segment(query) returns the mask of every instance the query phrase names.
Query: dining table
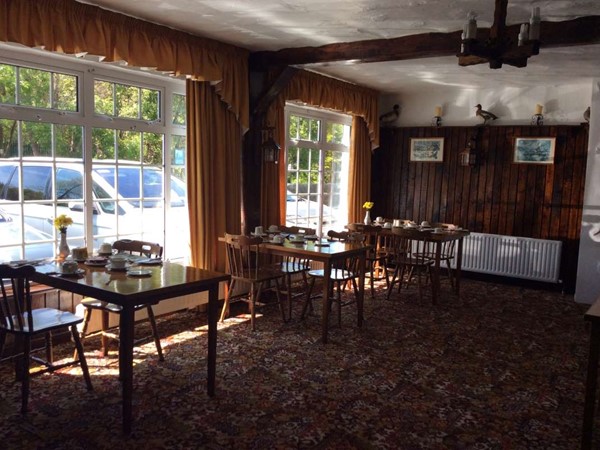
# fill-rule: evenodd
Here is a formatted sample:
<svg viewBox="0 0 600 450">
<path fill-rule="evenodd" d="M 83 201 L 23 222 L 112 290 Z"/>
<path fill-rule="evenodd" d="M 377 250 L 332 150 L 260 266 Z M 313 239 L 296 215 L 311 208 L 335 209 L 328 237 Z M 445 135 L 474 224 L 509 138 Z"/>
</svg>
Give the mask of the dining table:
<svg viewBox="0 0 600 450">
<path fill-rule="evenodd" d="M 323 298 L 327 299 L 332 283 L 330 275 L 332 269 L 337 261 L 341 261 L 346 258 L 356 256 L 358 260 L 358 290 L 356 294 L 357 310 L 357 326 L 361 328 L 364 318 L 364 288 L 366 261 L 367 252 L 373 247 L 364 243 L 335 241 L 316 237 L 312 239 L 303 239 L 295 242 L 285 237 L 281 242 L 273 243 L 269 236 L 277 233 L 272 232 L 263 236 L 264 241 L 261 245 L 261 253 L 286 257 L 293 257 L 322 263 L 324 267 L 323 288 Z M 322 328 L 321 339 L 322 343 L 328 343 L 328 335 L 329 307 L 327 301 L 322 301 L 321 324 Z M 219 242 L 225 242 L 224 238 L 220 237 Z"/>
<path fill-rule="evenodd" d="M 322 288 L 323 296 L 321 320 L 322 331 L 321 336 L 322 343 L 328 343 L 328 336 L 329 306 L 326 300 L 332 283 L 330 277 L 331 271 L 337 261 L 343 260 L 349 257 L 357 257 L 359 262 L 358 269 L 358 290 L 356 294 L 357 312 L 357 326 L 361 328 L 364 318 L 364 287 L 367 251 L 373 247 L 363 243 L 335 241 L 317 238 L 319 239 L 306 239 L 296 243 L 284 238 L 282 243 L 264 242 L 261 246 L 261 252 L 267 254 L 294 257 L 322 263 L 324 268 L 323 284 Z"/>
<path fill-rule="evenodd" d="M 184 265 L 173 262 L 165 261 L 158 265 L 144 266 L 143 270 L 112 271 L 105 266 L 91 266 L 79 262 L 77 272 L 69 274 L 62 274 L 60 264 L 54 261 L 36 266 L 36 272 L 31 280 L 45 285 L 119 305 L 123 309 L 119 315 L 119 367 L 122 390 L 122 426 L 124 434 L 131 434 L 132 424 L 134 324 L 134 310 L 137 305 L 152 305 L 164 300 L 195 293 L 208 292 L 207 392 L 210 397 L 215 395 L 216 359 L 217 355 L 217 321 L 219 305 L 218 293 L 220 283 L 229 281 L 230 275 Z"/>
<path fill-rule="evenodd" d="M 436 231 L 435 228 L 418 226 L 412 227 L 401 226 L 401 227 L 382 228 L 381 235 L 391 237 L 397 236 L 402 238 L 411 239 L 425 239 L 434 244 L 435 248 L 434 252 L 435 256 L 431 275 L 432 281 L 432 303 L 436 305 L 440 289 L 440 265 L 442 253 L 442 245 L 444 242 L 457 241 L 455 256 L 455 276 L 454 291 L 457 296 L 460 296 L 460 286 L 462 262 L 463 244 L 464 238 L 470 234 L 468 230 L 460 229 L 445 229 Z"/>
</svg>

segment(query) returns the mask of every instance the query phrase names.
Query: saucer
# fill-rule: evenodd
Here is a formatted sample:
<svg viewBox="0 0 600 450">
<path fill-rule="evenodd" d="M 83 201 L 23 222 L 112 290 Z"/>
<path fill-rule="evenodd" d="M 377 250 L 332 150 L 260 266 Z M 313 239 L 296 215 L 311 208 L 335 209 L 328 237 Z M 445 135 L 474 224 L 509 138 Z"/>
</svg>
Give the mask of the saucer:
<svg viewBox="0 0 600 450">
<path fill-rule="evenodd" d="M 76 277 L 86 272 L 82 269 L 78 269 L 74 272 L 70 272 L 68 273 L 62 272 L 58 272 L 58 275 L 62 277 Z"/>
<path fill-rule="evenodd" d="M 126 272 L 128 269 L 128 267 L 117 268 L 113 268 L 110 264 L 106 266 L 106 267 L 109 272 Z"/>
<path fill-rule="evenodd" d="M 142 265 L 159 265 L 163 263 L 162 258 L 148 258 L 144 259 L 140 259 L 136 261 L 137 264 Z"/>
<path fill-rule="evenodd" d="M 108 261 L 109 260 L 103 260 L 105 261 L 99 260 L 85 260 L 84 263 L 85 265 L 90 266 L 102 267 L 107 265 Z"/>
<path fill-rule="evenodd" d="M 140 277 L 149 276 L 152 274 L 152 271 L 148 269 L 137 269 L 133 270 L 128 270 L 127 273 L 128 276 L 136 277 Z"/>
</svg>

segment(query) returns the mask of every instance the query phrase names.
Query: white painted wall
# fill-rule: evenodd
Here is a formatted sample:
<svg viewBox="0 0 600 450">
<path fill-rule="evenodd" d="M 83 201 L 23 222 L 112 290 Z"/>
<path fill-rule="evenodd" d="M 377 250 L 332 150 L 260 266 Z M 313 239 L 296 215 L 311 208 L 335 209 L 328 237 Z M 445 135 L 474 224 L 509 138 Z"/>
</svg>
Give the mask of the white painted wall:
<svg viewBox="0 0 600 450">
<path fill-rule="evenodd" d="M 600 297 L 600 113 L 600 79 L 594 80 L 591 105 L 592 115 L 590 120 L 589 141 L 582 226 L 580 241 L 577 280 L 575 300 L 580 303 L 592 303 Z"/>
<path fill-rule="evenodd" d="M 475 105 L 479 103 L 483 108 L 497 115 L 499 119 L 493 122 L 496 125 L 522 125 L 529 124 L 537 103 L 543 105 L 544 124 L 578 124 L 583 122 L 583 112 L 589 106 L 592 93 L 592 81 L 571 84 L 549 85 L 534 88 L 526 87 L 512 87 L 492 90 L 431 85 L 425 90 L 413 91 L 391 95 L 382 95 L 380 102 L 381 113 L 391 111 L 394 104 L 399 104 L 401 109 L 400 115 L 394 126 L 430 126 L 436 105 L 442 107 L 442 120 L 444 126 L 470 126 L 482 123 L 481 119 L 475 116 Z"/>
</svg>

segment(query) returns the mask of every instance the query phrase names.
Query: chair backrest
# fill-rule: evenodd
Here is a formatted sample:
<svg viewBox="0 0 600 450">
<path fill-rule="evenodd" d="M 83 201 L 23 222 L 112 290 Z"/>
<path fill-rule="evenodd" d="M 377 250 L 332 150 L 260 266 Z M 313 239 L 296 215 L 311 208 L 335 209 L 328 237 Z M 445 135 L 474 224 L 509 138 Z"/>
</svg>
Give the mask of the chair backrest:
<svg viewBox="0 0 600 450">
<path fill-rule="evenodd" d="M 11 331 L 17 331 L 26 329 L 30 332 L 34 331 L 33 317 L 31 313 L 32 309 L 32 304 L 30 292 L 30 277 L 35 271 L 34 266 L 23 266 L 18 268 L 14 268 L 4 264 L 0 264 L 0 288 L 1 292 L 0 301 L 0 328 Z"/>
<path fill-rule="evenodd" d="M 260 246 L 262 242 L 262 237 L 250 237 L 242 235 L 235 235 L 225 233 L 225 238 L 227 257 L 228 273 L 234 277 L 243 278 L 257 274 L 260 268 Z"/>
<path fill-rule="evenodd" d="M 290 227 L 284 226 L 280 226 L 279 228 L 281 232 L 293 234 L 314 235 L 316 234 L 316 230 L 312 228 L 303 227 L 295 226 Z"/>
<path fill-rule="evenodd" d="M 382 230 L 381 226 L 368 225 L 361 223 L 353 223 L 347 225 L 348 230 L 354 233 L 359 233 L 363 234 L 365 238 L 364 241 L 366 243 L 373 246 L 375 251 L 378 251 L 380 246 L 379 237 Z"/>
<path fill-rule="evenodd" d="M 122 239 L 124 240 L 118 240 L 113 243 L 112 247 L 119 252 L 123 252 L 138 255 L 142 255 L 148 257 L 154 257 L 161 258 L 163 253 L 163 248 L 160 244 L 137 240 Z"/>
</svg>

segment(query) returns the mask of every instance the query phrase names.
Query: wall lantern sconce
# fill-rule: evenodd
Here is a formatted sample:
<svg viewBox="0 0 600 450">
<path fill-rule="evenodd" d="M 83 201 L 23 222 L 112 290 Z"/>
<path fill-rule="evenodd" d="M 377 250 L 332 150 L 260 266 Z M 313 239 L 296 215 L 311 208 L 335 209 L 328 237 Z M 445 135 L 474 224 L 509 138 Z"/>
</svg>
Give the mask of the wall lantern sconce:
<svg viewBox="0 0 600 450">
<path fill-rule="evenodd" d="M 537 104 L 536 107 L 535 113 L 532 117 L 531 121 L 531 125 L 540 126 L 544 125 L 543 124 L 544 118 L 542 114 L 543 110 L 543 106 L 541 104 Z"/>
<path fill-rule="evenodd" d="M 476 162 L 476 137 L 471 137 L 465 148 L 459 155 L 460 165 L 466 167 L 468 166 L 471 167 L 475 166 Z"/>
<path fill-rule="evenodd" d="M 278 164 L 280 151 L 280 147 L 275 141 L 273 137 L 273 133 L 274 127 L 265 127 L 260 130 L 267 132 L 267 139 L 262 141 L 261 148 L 264 162 Z"/>
<path fill-rule="evenodd" d="M 436 127 L 440 127 L 442 124 L 442 110 L 441 106 L 436 106 L 435 109 L 434 117 L 433 117 L 431 125 Z"/>
</svg>

